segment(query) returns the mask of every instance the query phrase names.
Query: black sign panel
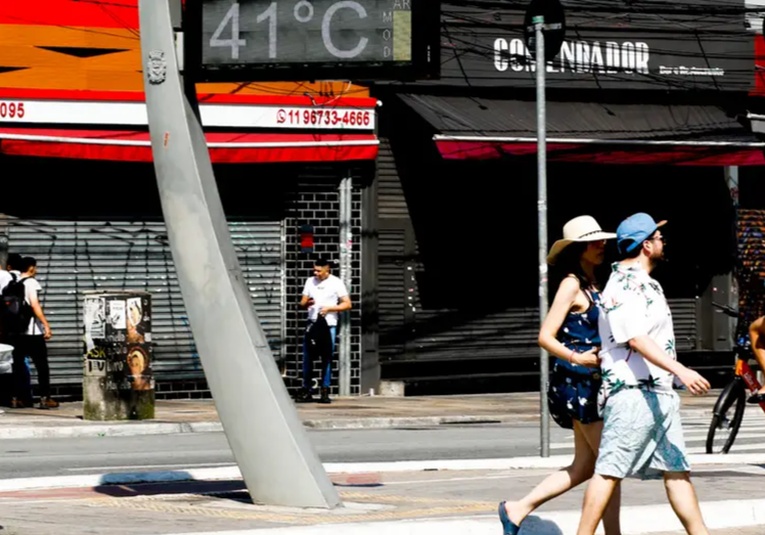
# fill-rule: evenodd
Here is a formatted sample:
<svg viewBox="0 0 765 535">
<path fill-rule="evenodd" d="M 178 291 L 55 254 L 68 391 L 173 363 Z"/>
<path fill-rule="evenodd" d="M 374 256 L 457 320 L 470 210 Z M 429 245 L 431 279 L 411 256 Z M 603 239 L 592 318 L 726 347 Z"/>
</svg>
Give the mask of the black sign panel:
<svg viewBox="0 0 765 535">
<path fill-rule="evenodd" d="M 747 8 L 743 0 L 679 0 L 675 2 L 650 0 L 615 0 L 611 2 L 562 0 L 566 21 L 565 38 L 557 57 L 547 63 L 546 82 L 550 88 L 599 88 L 603 89 L 716 90 L 747 91 L 754 85 L 754 53 L 755 29 L 748 21 L 752 16 L 752 8 Z M 443 6 L 443 23 L 441 84 L 478 86 L 533 87 L 535 83 L 535 63 L 524 42 L 524 17 L 528 8 L 528 1 L 508 0 L 506 9 L 481 10 L 448 3 Z"/>
<path fill-rule="evenodd" d="M 524 42 L 532 58 L 536 58 L 536 31 L 535 18 L 542 17 L 545 57 L 550 62 L 556 57 L 565 38 L 565 14 L 560 0 L 532 0 L 526 12 L 524 19 Z"/>
<path fill-rule="evenodd" d="M 425 0 L 203 0 L 188 3 L 184 27 L 189 40 L 186 62 L 187 71 L 197 80 L 216 81 L 343 79 L 412 79 L 437 77 L 440 64 L 439 37 L 440 10 L 438 1 Z"/>
</svg>

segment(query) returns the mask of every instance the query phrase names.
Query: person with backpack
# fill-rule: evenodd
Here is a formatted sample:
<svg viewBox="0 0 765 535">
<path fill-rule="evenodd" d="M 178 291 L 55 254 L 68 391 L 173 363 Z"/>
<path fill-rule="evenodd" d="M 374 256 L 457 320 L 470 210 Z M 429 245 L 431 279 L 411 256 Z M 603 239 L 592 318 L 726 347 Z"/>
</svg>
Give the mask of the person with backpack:
<svg viewBox="0 0 765 535">
<path fill-rule="evenodd" d="M 17 253 L 9 253 L 6 262 L 5 269 L 0 269 L 0 295 L 10 281 L 17 280 L 20 276 L 20 272 L 16 269 L 21 263 L 22 256 Z M 12 406 L 13 384 L 14 379 L 12 372 L 0 374 L 0 405 L 8 407 Z M 26 399 L 31 405 L 31 381 L 29 367 L 25 361 L 24 378 L 25 390 L 26 394 L 23 399 Z M 0 344 L 6 344 L 11 345 L 7 338 L 0 321 Z"/>
<path fill-rule="evenodd" d="M 50 397 L 50 374 L 46 341 L 52 337 L 52 332 L 39 300 L 39 292 L 43 289 L 35 277 L 37 270 L 37 261 L 32 257 L 23 257 L 19 266 L 21 277 L 8 283 L 2 292 L 2 323 L 8 340 L 14 348 L 13 355 L 14 395 L 12 407 L 21 408 L 25 406 L 25 382 L 26 356 L 31 358 L 37 372 L 40 401 L 38 408 L 44 409 L 57 408 L 60 404 Z"/>
<path fill-rule="evenodd" d="M 20 271 L 17 268 L 21 265 L 23 257 L 17 253 L 11 253 L 8 255 L 5 269 L 0 269 L 0 296 L 2 294 L 9 283 L 20 280 L 21 275 Z M 0 342 L 5 343 L 10 343 L 7 339 L 7 337 L 5 321 L 0 321 Z M 7 321 L 14 322 L 13 317 Z M 3 320 L 2 316 L 0 313 L 0 320 Z"/>
</svg>

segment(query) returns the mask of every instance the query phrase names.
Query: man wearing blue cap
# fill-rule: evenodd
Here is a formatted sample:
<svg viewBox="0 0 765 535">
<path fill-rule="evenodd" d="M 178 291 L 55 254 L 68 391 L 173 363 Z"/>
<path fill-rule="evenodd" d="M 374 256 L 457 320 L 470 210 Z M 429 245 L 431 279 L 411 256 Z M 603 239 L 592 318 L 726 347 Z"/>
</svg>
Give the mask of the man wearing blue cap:
<svg viewBox="0 0 765 535">
<path fill-rule="evenodd" d="M 656 222 L 647 213 L 636 213 L 623 221 L 617 229 L 617 247 L 623 259 L 613 264 L 611 274 L 602 294 L 599 328 L 602 344 L 600 353 L 602 385 L 599 395 L 599 405 L 604 423 L 595 472 L 586 490 L 578 535 L 593 535 L 614 490 L 626 476 L 637 475 L 644 479 L 652 471 L 662 472 L 669 501 L 689 535 L 708 535 L 690 476 L 679 410 L 680 400 L 672 385 L 679 381 L 695 396 L 708 392 L 710 384 L 699 374 L 677 362 L 671 313 L 661 285 L 649 274 L 664 258 L 664 239 L 660 229 L 667 221 Z"/>
</svg>

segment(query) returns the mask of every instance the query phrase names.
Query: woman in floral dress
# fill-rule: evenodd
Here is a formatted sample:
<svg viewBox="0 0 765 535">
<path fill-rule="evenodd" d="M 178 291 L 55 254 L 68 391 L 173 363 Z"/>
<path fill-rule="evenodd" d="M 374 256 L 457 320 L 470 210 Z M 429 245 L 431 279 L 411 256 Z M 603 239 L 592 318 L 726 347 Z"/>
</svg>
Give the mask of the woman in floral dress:
<svg viewBox="0 0 765 535">
<path fill-rule="evenodd" d="M 516 535 L 523 519 L 544 503 L 589 479 L 593 474 L 603 423 L 598 411 L 597 397 L 601 382 L 598 355 L 600 340 L 598 329 L 598 306 L 600 285 L 597 274 L 604 261 L 606 240 L 614 238 L 616 234 L 604 232 L 593 217 L 585 215 L 570 220 L 563 226 L 563 238 L 554 243 L 546 260 L 551 266 L 551 288 L 558 282 L 556 292 L 548 313 L 541 326 L 538 341 L 541 347 L 554 357 L 548 388 L 548 403 L 551 416 L 560 427 L 573 430 L 575 450 L 574 459 L 570 466 L 550 475 L 522 499 L 512 502 L 501 501 L 498 511 L 505 535 Z M 603 518 L 606 535 L 620 535 L 619 512 L 620 497 L 617 491 L 612 499 Z"/>
</svg>

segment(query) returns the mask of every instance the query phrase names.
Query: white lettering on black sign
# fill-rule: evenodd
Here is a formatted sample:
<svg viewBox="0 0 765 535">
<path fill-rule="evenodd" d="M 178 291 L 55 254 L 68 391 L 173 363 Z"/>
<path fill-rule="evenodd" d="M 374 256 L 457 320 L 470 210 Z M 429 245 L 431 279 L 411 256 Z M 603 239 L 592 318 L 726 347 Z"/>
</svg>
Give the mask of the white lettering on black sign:
<svg viewBox="0 0 765 535">
<path fill-rule="evenodd" d="M 648 64 L 650 55 L 648 43 L 627 41 L 621 42 L 609 41 L 605 42 L 567 41 L 562 44 L 560 52 L 554 60 L 547 63 L 546 71 L 550 73 L 599 73 L 604 74 L 633 73 L 649 74 Z M 494 43 L 494 65 L 498 71 L 503 72 L 509 69 L 513 72 L 535 72 L 535 62 L 521 39 L 511 39 L 497 38 Z"/>
</svg>

